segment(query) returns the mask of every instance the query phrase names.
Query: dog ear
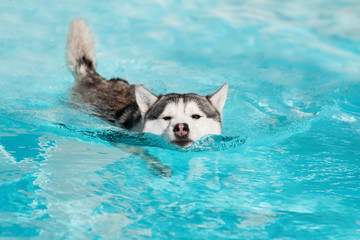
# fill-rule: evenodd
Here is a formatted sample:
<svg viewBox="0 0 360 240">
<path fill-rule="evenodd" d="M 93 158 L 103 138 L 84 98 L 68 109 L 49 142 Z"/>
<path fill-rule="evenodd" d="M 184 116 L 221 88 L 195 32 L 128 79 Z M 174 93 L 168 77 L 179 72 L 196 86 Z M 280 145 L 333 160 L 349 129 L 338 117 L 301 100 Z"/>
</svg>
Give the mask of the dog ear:
<svg viewBox="0 0 360 240">
<path fill-rule="evenodd" d="M 140 85 L 136 85 L 135 88 L 135 95 L 137 104 L 139 107 L 142 114 L 143 115 L 147 112 L 150 107 L 156 102 L 158 98 L 146 89 Z"/>
<path fill-rule="evenodd" d="M 219 112 L 221 114 L 222 114 L 222 110 L 226 101 L 228 89 L 228 85 L 226 82 L 218 91 L 213 94 L 207 97 L 212 104 Z"/>
</svg>

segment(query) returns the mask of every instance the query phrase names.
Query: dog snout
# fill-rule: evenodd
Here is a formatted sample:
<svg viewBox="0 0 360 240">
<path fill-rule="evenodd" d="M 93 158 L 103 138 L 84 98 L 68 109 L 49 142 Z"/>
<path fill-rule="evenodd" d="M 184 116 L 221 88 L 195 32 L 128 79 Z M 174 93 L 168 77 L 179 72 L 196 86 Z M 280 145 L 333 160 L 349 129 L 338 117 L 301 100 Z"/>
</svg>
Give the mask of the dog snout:
<svg viewBox="0 0 360 240">
<path fill-rule="evenodd" d="M 176 124 L 173 130 L 173 131 L 177 137 L 183 137 L 187 136 L 190 130 L 188 124 L 186 123 L 180 123 Z"/>
</svg>

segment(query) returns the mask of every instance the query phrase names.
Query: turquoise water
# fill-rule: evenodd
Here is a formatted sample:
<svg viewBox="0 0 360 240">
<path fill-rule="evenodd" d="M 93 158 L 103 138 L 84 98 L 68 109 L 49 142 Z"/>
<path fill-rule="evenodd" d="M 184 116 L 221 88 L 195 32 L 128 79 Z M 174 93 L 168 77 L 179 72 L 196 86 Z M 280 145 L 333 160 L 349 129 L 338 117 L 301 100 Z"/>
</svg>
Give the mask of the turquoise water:
<svg viewBox="0 0 360 240">
<path fill-rule="evenodd" d="M 37 1 L 1 1 L 0 6 L 0 163 L 0 238 L 23 239 L 336 239 L 360 239 L 360 3 L 356 1 L 276 1 L 119 1 L 67 1 Z M 110 144 L 104 136 L 115 129 L 100 120 L 69 106 L 67 98 L 73 79 L 65 64 L 65 48 L 68 23 L 78 15 L 87 20 L 95 35 L 99 73 L 108 78 L 123 77 L 133 83 L 141 83 L 157 94 L 176 92 L 212 93 L 226 81 L 231 87 L 224 111 L 224 133 L 222 137 L 208 139 L 185 151 L 179 151 L 150 137 L 137 143 L 127 135 L 121 135 L 121 141 L 141 145 L 173 170 L 172 178 L 162 178 L 155 175 L 141 159 Z"/>
</svg>

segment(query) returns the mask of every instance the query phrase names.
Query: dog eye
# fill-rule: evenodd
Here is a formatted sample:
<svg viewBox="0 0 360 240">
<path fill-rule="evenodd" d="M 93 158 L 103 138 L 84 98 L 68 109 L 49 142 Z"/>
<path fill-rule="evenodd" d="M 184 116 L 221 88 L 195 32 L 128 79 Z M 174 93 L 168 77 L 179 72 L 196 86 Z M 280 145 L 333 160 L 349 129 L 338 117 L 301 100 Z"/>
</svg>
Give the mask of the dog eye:
<svg viewBox="0 0 360 240">
<path fill-rule="evenodd" d="M 201 118 L 201 116 L 197 114 L 193 114 L 192 117 L 193 119 L 197 119 Z"/>
<path fill-rule="evenodd" d="M 164 119 L 162 120 L 168 121 L 172 119 L 172 117 L 171 116 L 167 116 L 162 118 Z"/>
</svg>

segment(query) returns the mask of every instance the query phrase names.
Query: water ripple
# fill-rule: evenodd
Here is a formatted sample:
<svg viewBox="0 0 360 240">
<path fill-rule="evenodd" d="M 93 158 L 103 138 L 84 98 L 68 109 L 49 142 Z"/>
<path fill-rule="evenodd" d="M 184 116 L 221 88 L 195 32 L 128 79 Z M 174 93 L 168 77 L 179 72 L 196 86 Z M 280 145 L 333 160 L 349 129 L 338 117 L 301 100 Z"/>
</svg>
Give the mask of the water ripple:
<svg viewBox="0 0 360 240">
<path fill-rule="evenodd" d="M 55 125 L 59 128 L 64 129 L 71 133 L 71 134 L 80 135 L 87 138 L 104 140 L 114 144 L 119 143 L 140 146 L 158 147 L 161 148 L 178 151 L 191 151 L 195 152 L 206 151 L 221 151 L 241 147 L 245 142 L 247 137 L 237 136 L 232 136 L 212 135 L 204 137 L 198 141 L 194 142 L 191 146 L 182 148 L 175 146 L 171 144 L 162 137 L 158 135 L 147 133 L 132 133 L 126 130 L 120 129 L 112 130 L 114 129 L 107 129 L 93 130 L 81 127 L 69 125 L 67 124 L 59 123 Z"/>
</svg>

